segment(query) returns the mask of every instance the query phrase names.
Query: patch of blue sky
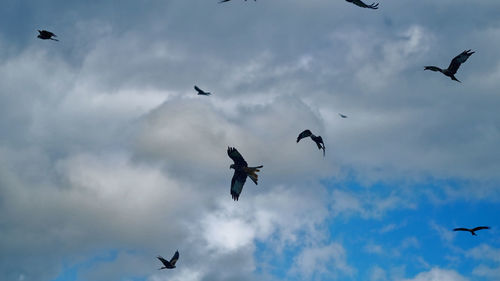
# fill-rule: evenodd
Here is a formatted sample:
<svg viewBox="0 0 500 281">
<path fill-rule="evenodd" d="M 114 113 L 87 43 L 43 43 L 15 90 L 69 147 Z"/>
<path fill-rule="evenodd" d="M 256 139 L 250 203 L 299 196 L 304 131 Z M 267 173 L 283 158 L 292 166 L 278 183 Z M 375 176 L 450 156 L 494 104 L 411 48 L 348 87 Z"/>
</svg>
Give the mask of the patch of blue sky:
<svg viewBox="0 0 500 281">
<path fill-rule="evenodd" d="M 95 254 L 88 258 L 83 261 L 75 262 L 65 262 L 62 267 L 62 270 L 58 277 L 50 281 L 75 281 L 80 280 L 78 275 L 82 272 L 91 270 L 100 264 L 106 262 L 110 262 L 114 261 L 118 257 L 119 251 L 117 250 L 107 250 Z"/>
</svg>

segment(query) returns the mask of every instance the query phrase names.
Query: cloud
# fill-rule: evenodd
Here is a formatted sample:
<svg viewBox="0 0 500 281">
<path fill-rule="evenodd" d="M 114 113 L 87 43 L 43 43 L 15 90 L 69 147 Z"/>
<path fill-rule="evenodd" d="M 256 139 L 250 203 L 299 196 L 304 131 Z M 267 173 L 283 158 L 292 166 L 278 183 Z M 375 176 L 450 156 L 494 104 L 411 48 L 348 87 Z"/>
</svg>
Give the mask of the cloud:
<svg viewBox="0 0 500 281">
<path fill-rule="evenodd" d="M 439 268 L 435 267 L 430 270 L 431 271 L 424 272 L 417 274 L 414 278 L 410 279 L 404 279 L 402 280 L 409 281 L 461 281 L 470 280 L 466 278 L 457 273 L 456 271 Z"/>
<path fill-rule="evenodd" d="M 290 273 L 291 275 L 298 274 L 302 279 L 317 280 L 320 276 L 325 275 L 329 278 L 337 278 L 338 275 L 343 275 L 352 276 L 356 273 L 355 269 L 348 265 L 346 253 L 344 247 L 338 243 L 332 243 L 325 246 L 313 247 L 304 249 L 294 260 L 294 266 Z"/>
</svg>

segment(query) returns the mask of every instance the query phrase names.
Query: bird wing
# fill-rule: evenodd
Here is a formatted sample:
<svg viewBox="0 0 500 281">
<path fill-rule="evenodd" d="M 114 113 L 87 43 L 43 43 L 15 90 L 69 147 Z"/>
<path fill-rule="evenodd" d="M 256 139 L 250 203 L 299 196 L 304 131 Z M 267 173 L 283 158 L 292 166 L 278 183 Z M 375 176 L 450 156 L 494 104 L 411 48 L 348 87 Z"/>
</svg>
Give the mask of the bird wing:
<svg viewBox="0 0 500 281">
<path fill-rule="evenodd" d="M 170 264 L 173 266 L 175 266 L 176 263 L 179 258 L 179 253 L 177 250 L 171 259 L 170 262 Z"/>
<path fill-rule="evenodd" d="M 480 227 L 476 227 L 471 230 L 474 231 L 485 229 L 490 229 L 490 227 L 488 226 L 478 226 Z"/>
<path fill-rule="evenodd" d="M 232 196 L 233 200 L 238 201 L 240 195 L 247 177 L 247 174 L 244 172 L 235 170 L 233 177 L 232 176 L 231 187 L 230 192 Z"/>
<path fill-rule="evenodd" d="M 453 229 L 453 231 L 472 231 L 470 229 L 464 228 L 457 228 Z"/>
<path fill-rule="evenodd" d="M 220 1 L 218 2 L 220 3 L 227 2 L 231 0 L 222 0 Z"/>
<path fill-rule="evenodd" d="M 360 7 L 366 8 L 377 9 L 378 9 L 378 3 L 373 3 L 369 5 L 368 5 L 364 3 L 360 0 L 353 0 L 352 3 Z"/>
<path fill-rule="evenodd" d="M 236 148 L 232 147 L 228 147 L 227 154 L 228 152 L 228 155 L 233 161 L 237 166 L 242 166 L 247 167 L 248 165 L 247 163 L 242 156 L 237 150 Z"/>
<path fill-rule="evenodd" d="M 342 118 L 347 118 L 347 116 L 343 114 L 338 113 L 340 114 L 338 115 Z"/>
<path fill-rule="evenodd" d="M 198 93 L 202 93 L 203 91 L 195 85 L 194 88 Z"/>
<path fill-rule="evenodd" d="M 451 62 L 448 68 L 448 71 L 452 74 L 456 74 L 461 64 L 463 63 L 475 52 L 471 52 L 471 50 L 465 50 L 460 54 L 455 57 Z"/>
<path fill-rule="evenodd" d="M 299 134 L 299 136 L 297 138 L 297 143 L 302 139 L 308 137 L 310 137 L 312 134 L 313 133 L 309 130 L 307 129 L 305 130 Z"/>
<path fill-rule="evenodd" d="M 425 65 L 424 70 L 429 70 L 439 72 L 441 71 L 441 68 L 434 66 L 426 66 Z"/>
<path fill-rule="evenodd" d="M 318 147 L 318 149 L 323 149 L 323 154 L 325 157 L 325 151 L 326 149 L 323 141 L 321 136 L 316 136 L 318 137 L 310 137 L 314 140 Z"/>
<path fill-rule="evenodd" d="M 161 256 L 156 257 L 166 266 L 170 265 L 169 261 L 166 260 Z"/>
</svg>

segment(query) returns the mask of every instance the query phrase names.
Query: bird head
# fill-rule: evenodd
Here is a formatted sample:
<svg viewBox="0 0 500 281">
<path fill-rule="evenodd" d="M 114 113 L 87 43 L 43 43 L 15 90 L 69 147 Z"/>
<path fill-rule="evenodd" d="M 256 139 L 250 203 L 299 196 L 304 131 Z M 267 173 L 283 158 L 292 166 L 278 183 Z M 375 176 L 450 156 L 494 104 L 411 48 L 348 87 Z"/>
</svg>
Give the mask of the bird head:
<svg viewBox="0 0 500 281">
<path fill-rule="evenodd" d="M 230 169 L 235 169 L 235 164 L 231 164 L 229 168 Z"/>
</svg>

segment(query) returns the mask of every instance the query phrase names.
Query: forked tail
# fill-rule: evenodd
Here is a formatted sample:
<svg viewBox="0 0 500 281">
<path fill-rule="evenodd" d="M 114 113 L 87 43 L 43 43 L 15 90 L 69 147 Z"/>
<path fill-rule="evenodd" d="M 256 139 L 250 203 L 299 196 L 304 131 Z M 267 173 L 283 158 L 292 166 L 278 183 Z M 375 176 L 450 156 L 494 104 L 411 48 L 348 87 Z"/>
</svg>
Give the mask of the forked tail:
<svg viewBox="0 0 500 281">
<path fill-rule="evenodd" d="M 260 170 L 258 170 L 264 166 L 262 165 L 255 167 L 247 167 L 246 166 L 245 171 L 250 179 L 257 185 L 258 183 L 258 177 L 257 172 L 260 172 Z"/>
</svg>

